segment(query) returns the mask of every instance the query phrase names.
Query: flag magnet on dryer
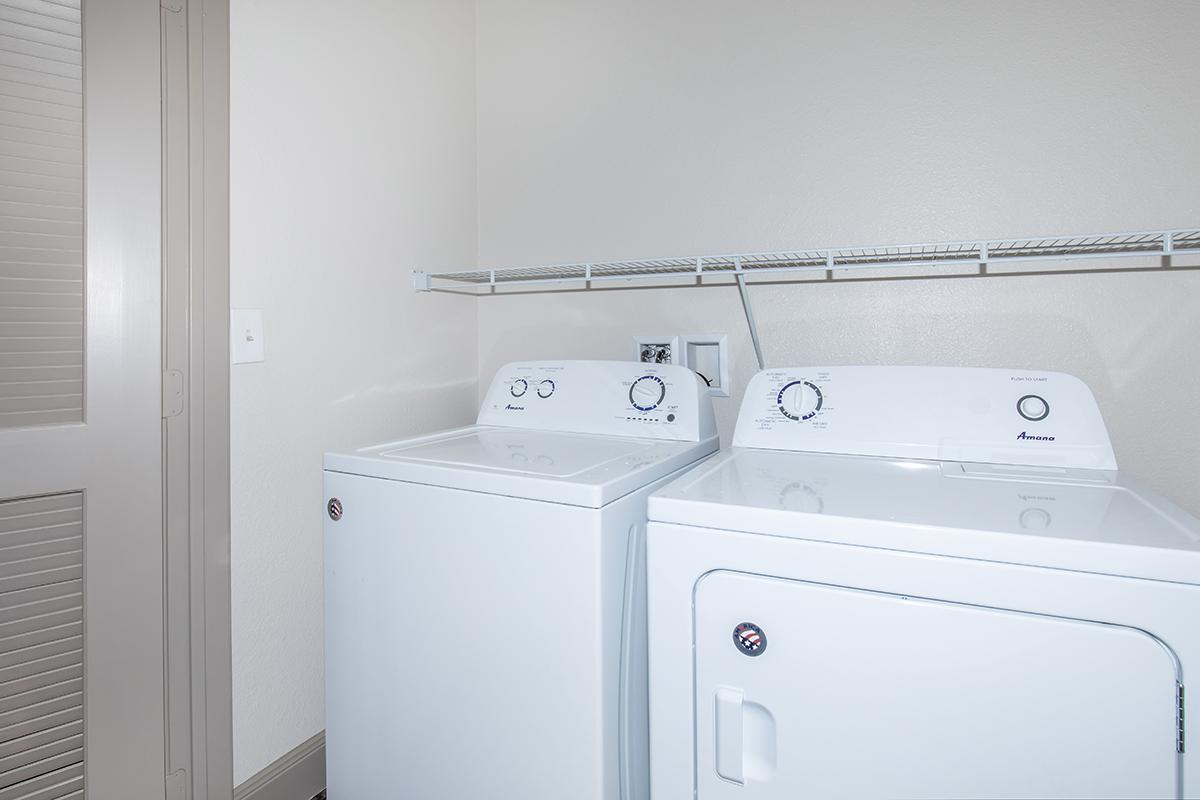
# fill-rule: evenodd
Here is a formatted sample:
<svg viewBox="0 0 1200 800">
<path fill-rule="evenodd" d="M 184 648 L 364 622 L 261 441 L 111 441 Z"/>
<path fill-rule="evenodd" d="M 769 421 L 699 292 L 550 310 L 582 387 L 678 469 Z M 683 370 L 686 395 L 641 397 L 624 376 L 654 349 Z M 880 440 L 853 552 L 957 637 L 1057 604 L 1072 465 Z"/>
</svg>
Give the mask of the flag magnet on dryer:
<svg viewBox="0 0 1200 800">
<path fill-rule="evenodd" d="M 763 630 L 758 626 L 749 622 L 744 622 L 737 625 L 733 631 L 733 642 L 744 655 L 755 657 L 761 655 L 767 647 L 767 638 Z"/>
</svg>

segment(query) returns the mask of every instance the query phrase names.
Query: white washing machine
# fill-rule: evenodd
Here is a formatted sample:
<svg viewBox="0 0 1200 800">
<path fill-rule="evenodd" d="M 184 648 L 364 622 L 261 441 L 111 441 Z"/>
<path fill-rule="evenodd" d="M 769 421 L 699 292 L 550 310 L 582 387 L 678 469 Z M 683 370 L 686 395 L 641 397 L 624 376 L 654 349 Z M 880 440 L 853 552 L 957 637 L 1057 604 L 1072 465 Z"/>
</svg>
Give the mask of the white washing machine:
<svg viewBox="0 0 1200 800">
<path fill-rule="evenodd" d="M 325 457 L 325 573 L 326 751 L 330 800 L 643 800 L 648 796 L 644 580 L 644 532 L 647 495 L 718 448 L 710 400 L 695 373 L 676 365 L 572 361 L 510 364 L 492 382 L 474 426 Z"/>
<path fill-rule="evenodd" d="M 741 408 L 733 448 L 679 478 L 650 499 L 648 540 L 652 787 L 653 800 L 841 798 L 1200 798 L 1200 768 L 1193 753 L 1197 714 L 1185 715 L 1185 680 L 1200 667 L 1200 523 L 1172 504 L 1139 488 L 1118 471 L 1104 424 L 1091 392 L 1074 377 L 1056 373 L 984 369 L 834 367 L 766 370 L 752 379 Z"/>
</svg>

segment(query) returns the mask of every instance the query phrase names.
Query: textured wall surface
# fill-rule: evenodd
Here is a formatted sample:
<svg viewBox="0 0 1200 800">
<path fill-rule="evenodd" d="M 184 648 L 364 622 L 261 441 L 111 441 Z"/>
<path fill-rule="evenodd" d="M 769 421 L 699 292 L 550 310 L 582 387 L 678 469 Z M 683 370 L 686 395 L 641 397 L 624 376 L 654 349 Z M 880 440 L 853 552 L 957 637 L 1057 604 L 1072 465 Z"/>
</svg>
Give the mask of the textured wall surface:
<svg viewBox="0 0 1200 800">
<path fill-rule="evenodd" d="M 413 294 L 409 274 L 416 264 L 446 268 L 475 259 L 474 10 L 472 2 L 356 0 L 352 9 L 309 0 L 235 0 L 232 5 L 231 231 L 232 305 L 264 309 L 266 362 L 232 367 L 232 542 L 235 780 L 241 782 L 323 728 L 321 455 L 326 451 L 464 423 L 476 412 L 475 300 Z"/>
<path fill-rule="evenodd" d="M 1200 104 L 1187 100 L 1200 82 L 1200 2 L 855 3 L 587 0 L 502 0 L 478 5 L 479 264 L 494 266 L 846 245 L 1196 226 L 1200 221 Z M 1200 429 L 1192 412 L 1200 398 L 1194 343 L 1200 340 L 1200 271 L 1170 274 L 1035 276 L 752 287 L 768 364 L 898 363 L 1055 369 L 1077 374 L 1095 389 L 1123 467 L 1194 513 L 1200 513 Z M 479 301 L 480 376 L 485 379 L 505 360 L 544 357 L 630 357 L 632 334 L 719 331 L 731 334 L 735 389 L 755 370 L 735 289 L 718 287 L 490 297 Z M 726 443 L 741 395 L 717 402 Z"/>
</svg>

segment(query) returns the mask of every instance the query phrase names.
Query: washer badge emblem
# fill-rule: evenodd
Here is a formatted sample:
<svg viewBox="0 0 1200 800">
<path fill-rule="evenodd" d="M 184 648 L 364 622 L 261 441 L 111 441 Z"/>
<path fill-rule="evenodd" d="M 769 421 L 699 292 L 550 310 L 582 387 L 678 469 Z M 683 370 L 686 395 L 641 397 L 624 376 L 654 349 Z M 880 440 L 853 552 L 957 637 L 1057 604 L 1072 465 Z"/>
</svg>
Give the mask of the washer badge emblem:
<svg viewBox="0 0 1200 800">
<path fill-rule="evenodd" d="M 751 657 L 756 657 L 762 654 L 767 646 L 767 638 L 763 630 L 758 626 L 749 622 L 744 622 L 737 625 L 733 631 L 733 640 L 740 652 Z"/>
<path fill-rule="evenodd" d="M 335 522 L 341 519 L 343 512 L 342 502 L 337 497 L 329 499 L 327 506 L 327 511 L 330 518 Z"/>
</svg>

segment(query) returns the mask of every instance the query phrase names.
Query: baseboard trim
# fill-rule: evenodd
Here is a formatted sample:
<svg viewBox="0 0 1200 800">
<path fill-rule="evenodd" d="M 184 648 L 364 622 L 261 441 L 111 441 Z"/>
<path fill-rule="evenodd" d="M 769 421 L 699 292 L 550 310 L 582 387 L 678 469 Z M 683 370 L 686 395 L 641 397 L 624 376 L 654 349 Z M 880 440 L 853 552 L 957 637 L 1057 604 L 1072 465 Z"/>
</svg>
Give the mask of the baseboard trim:
<svg viewBox="0 0 1200 800">
<path fill-rule="evenodd" d="M 234 800 L 309 800 L 326 788 L 325 747 L 325 734 L 323 730 L 287 753 L 234 789 Z"/>
</svg>

